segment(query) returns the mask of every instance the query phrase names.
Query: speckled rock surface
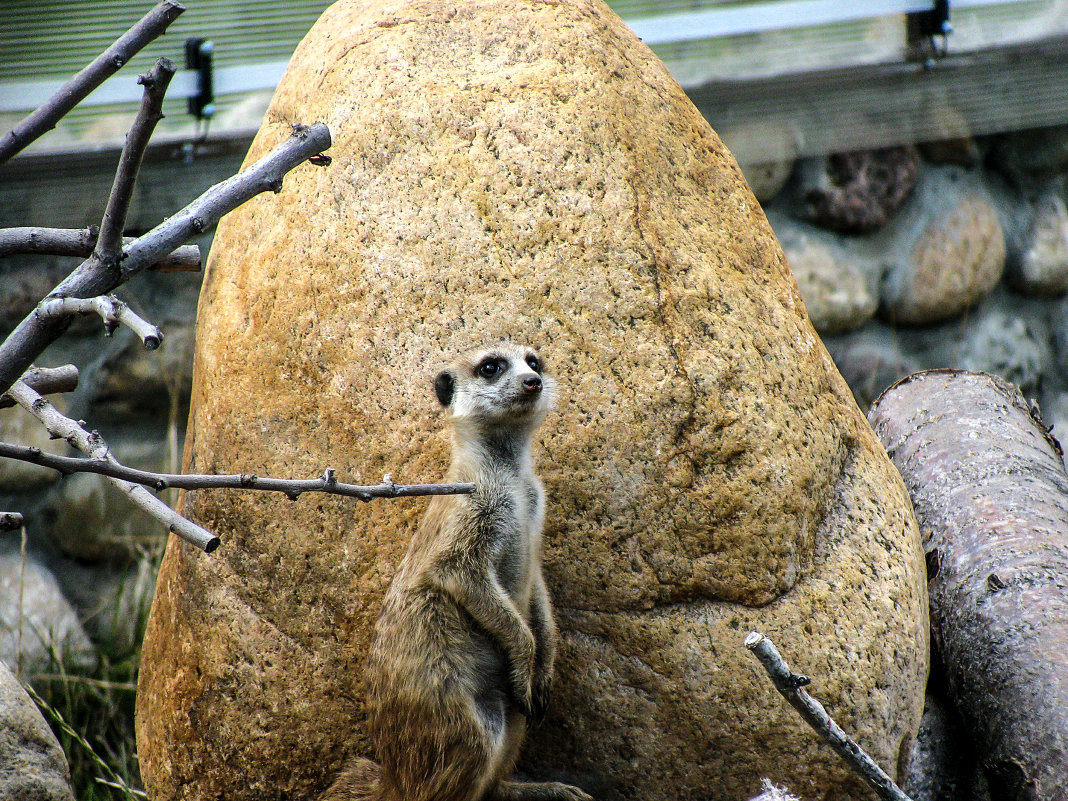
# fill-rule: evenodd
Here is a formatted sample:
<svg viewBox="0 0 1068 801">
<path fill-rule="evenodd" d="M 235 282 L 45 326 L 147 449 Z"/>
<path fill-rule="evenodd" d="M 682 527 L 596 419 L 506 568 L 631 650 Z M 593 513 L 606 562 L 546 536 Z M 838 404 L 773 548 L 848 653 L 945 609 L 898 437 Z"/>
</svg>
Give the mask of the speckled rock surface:
<svg viewBox="0 0 1068 801">
<path fill-rule="evenodd" d="M 388 470 L 397 481 L 437 480 L 446 468 L 448 444 L 429 384 L 435 370 L 461 348 L 506 336 L 536 345 L 561 383 L 562 402 L 543 430 L 538 463 L 547 487 L 546 567 L 563 635 L 553 701 L 546 722 L 531 735 L 520 766 L 531 775 L 569 777 L 604 801 L 751 797 L 765 775 L 808 799 L 866 798 L 866 791 L 781 700 L 741 642 L 751 628 L 768 632 L 795 668 L 818 678 L 813 691 L 892 774 L 918 728 L 927 666 L 926 599 L 918 534 L 902 485 L 812 328 L 776 241 L 735 162 L 660 63 L 602 3 L 495 0 L 355 3 L 345 0 L 330 9 L 295 54 L 249 159 L 285 138 L 292 122 L 323 119 L 335 133 L 331 168 L 299 167 L 280 195 L 257 199 L 222 221 L 215 241 L 201 299 L 186 469 L 312 477 L 333 466 L 341 479 L 373 482 Z M 184 510 L 224 539 L 211 557 L 172 541 L 163 564 L 144 650 L 137 717 L 143 776 L 153 800 L 313 798 L 350 752 L 372 753 L 362 728 L 362 662 L 379 603 L 426 502 L 407 500 L 361 506 L 340 499 L 217 492 L 185 497 Z"/>
<path fill-rule="evenodd" d="M 806 208 L 807 217 L 817 224 L 833 230 L 852 233 L 870 232 L 881 228 L 910 195 L 917 181 L 920 163 L 918 151 L 913 146 L 898 146 L 872 150 L 830 154 L 823 158 L 811 158 L 802 160 L 797 190 Z"/>
<path fill-rule="evenodd" d="M 883 284 L 881 314 L 891 322 L 908 325 L 923 325 L 951 318 L 972 306 L 998 284 L 1004 270 L 1006 255 L 1005 239 L 997 214 L 985 189 L 968 173 L 955 168 L 943 168 L 926 171 L 910 205 L 887 232 L 887 272 Z"/>
</svg>

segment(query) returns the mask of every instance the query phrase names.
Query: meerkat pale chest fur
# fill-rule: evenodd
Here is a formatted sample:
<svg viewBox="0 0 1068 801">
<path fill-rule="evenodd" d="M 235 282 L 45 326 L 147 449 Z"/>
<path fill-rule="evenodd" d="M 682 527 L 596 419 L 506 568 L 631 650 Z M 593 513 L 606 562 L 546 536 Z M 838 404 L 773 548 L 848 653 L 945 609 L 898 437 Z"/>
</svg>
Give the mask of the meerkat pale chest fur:
<svg viewBox="0 0 1068 801">
<path fill-rule="evenodd" d="M 535 351 L 509 342 L 466 353 L 436 377 L 433 388 L 451 423 L 452 455 L 448 481 L 475 483 L 474 494 L 434 497 L 386 595 L 367 659 L 368 724 L 379 762 L 357 758 L 342 773 L 320 801 L 591 801 L 588 795 L 569 784 L 508 781 L 529 720 L 540 720 L 548 703 L 557 636 L 541 565 L 541 537 L 545 504 L 543 487 L 534 470 L 532 436 L 554 401 L 554 386 Z"/>
</svg>

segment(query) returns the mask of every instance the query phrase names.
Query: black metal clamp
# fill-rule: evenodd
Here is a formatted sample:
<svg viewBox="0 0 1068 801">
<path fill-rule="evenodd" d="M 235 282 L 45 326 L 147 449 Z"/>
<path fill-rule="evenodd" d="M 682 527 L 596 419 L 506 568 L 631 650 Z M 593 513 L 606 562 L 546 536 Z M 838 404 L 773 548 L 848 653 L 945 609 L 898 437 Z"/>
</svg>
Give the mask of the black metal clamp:
<svg viewBox="0 0 1068 801">
<path fill-rule="evenodd" d="M 948 52 L 948 37 L 954 31 L 950 21 L 950 5 L 949 0 L 934 0 L 933 8 L 927 11 L 917 12 L 910 15 L 910 21 L 916 26 L 913 28 L 918 36 L 926 39 L 935 58 L 944 58 Z M 941 37 L 941 45 L 936 44 L 936 37 Z"/>
<path fill-rule="evenodd" d="M 197 71 L 197 93 L 187 99 L 188 112 L 200 120 L 210 119 L 215 113 L 213 82 L 213 62 L 214 46 L 213 42 L 204 38 L 194 37 L 186 39 L 185 46 L 186 68 Z"/>
</svg>

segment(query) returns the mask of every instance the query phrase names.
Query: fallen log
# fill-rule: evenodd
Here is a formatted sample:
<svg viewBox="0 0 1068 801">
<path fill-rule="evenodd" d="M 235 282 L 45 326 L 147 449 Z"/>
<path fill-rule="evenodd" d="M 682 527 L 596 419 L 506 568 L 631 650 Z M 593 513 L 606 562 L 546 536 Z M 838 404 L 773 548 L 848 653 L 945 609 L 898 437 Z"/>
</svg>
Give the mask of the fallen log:
<svg viewBox="0 0 1068 801">
<path fill-rule="evenodd" d="M 933 644 L 944 666 L 949 692 L 977 744 L 992 798 L 1061 801 L 1068 797 L 1068 482 L 1057 441 L 1013 385 L 991 375 L 953 371 L 931 371 L 912 375 L 887 390 L 873 405 L 868 419 L 903 476 L 912 498 L 927 554 Z"/>
</svg>

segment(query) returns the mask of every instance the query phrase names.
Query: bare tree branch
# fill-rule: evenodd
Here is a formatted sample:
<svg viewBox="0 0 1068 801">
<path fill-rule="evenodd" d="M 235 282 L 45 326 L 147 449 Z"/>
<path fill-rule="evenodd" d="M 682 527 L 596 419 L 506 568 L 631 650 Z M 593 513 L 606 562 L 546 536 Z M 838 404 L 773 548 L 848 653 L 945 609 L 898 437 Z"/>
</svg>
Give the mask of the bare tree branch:
<svg viewBox="0 0 1068 801">
<path fill-rule="evenodd" d="M 281 192 L 284 175 L 301 163 L 319 154 L 331 146 L 331 135 L 326 125 L 320 122 L 310 126 L 296 125 L 290 138 L 244 171 L 212 187 L 183 209 L 141 237 L 127 249 L 121 265 L 123 281 L 128 280 L 180 244 L 212 227 L 223 216 L 264 191 Z"/>
<path fill-rule="evenodd" d="M 79 380 L 79 370 L 75 365 L 69 364 L 55 368 L 32 368 L 23 375 L 22 381 L 37 392 L 42 395 L 70 392 L 77 388 Z M 0 395 L 0 408 L 9 408 L 18 404 L 8 394 Z"/>
<path fill-rule="evenodd" d="M 289 139 L 248 169 L 214 186 L 185 208 L 137 240 L 126 249 L 119 276 L 92 257 L 84 262 L 50 294 L 54 296 L 84 298 L 108 294 L 116 287 L 161 258 L 189 239 L 213 226 L 222 216 L 258 194 L 267 190 L 280 191 L 283 176 L 297 165 L 330 147 L 330 134 L 326 125 L 317 123 L 311 126 L 297 126 Z M 28 315 L 0 346 L 0 393 L 7 391 L 44 349 L 66 330 L 69 319 L 43 319 L 34 312 Z"/>
<path fill-rule="evenodd" d="M 357 485 L 338 482 L 332 469 L 327 469 L 320 478 L 307 480 L 266 478 L 248 474 L 219 475 L 169 474 L 139 470 L 125 466 L 112 459 L 88 459 L 58 456 L 46 453 L 37 448 L 0 442 L 0 457 L 13 458 L 54 469 L 65 475 L 77 472 L 91 472 L 140 484 L 159 491 L 170 488 L 190 490 L 219 489 L 244 489 L 281 492 L 294 501 L 304 492 L 317 492 L 355 498 L 364 502 L 379 498 L 414 497 L 436 495 L 467 494 L 475 490 L 474 483 L 397 485 L 388 474 L 381 483 L 376 485 Z"/>
<path fill-rule="evenodd" d="M 20 529 L 24 524 L 24 519 L 22 514 L 13 512 L 0 512 L 0 532 L 15 531 Z"/>
<path fill-rule="evenodd" d="M 53 405 L 21 381 L 16 381 L 8 393 L 17 403 L 36 417 L 54 437 L 63 439 L 78 450 L 96 460 L 114 461 L 107 444 L 97 432 L 87 432 L 76 422 L 58 412 Z M 125 492 L 131 501 L 165 525 L 168 530 L 208 553 L 214 551 L 220 543 L 219 538 L 180 515 L 142 486 L 114 478 L 108 477 L 118 488 Z"/>
<path fill-rule="evenodd" d="M 72 298 L 46 298 L 37 305 L 36 313 L 44 319 L 72 317 L 76 315 L 96 313 L 103 319 L 106 336 L 111 336 L 120 324 L 126 326 L 135 332 L 148 350 L 156 350 L 163 340 L 163 332 L 157 327 L 149 323 L 132 311 L 127 304 L 114 296 L 110 295 L 86 299 Z"/>
<path fill-rule="evenodd" d="M 104 265 L 116 265 L 122 255 L 123 232 L 138 173 L 151 136 L 158 122 L 163 119 L 162 106 L 167 88 L 176 70 L 173 62 L 165 58 L 159 58 L 150 73 L 138 77 L 138 83 L 145 86 L 140 107 L 126 139 L 112 188 L 100 227 L 94 257 Z"/>
<path fill-rule="evenodd" d="M 186 8 L 173 0 L 163 0 L 98 57 L 63 85 L 54 96 L 18 124 L 0 140 L 0 164 L 5 162 L 49 130 L 53 129 L 59 120 L 149 43 L 164 33 L 166 29 Z"/>
<path fill-rule="evenodd" d="M 879 796 L 887 801 L 912 801 L 875 762 L 830 717 L 820 702 L 812 698 L 802 687 L 810 682 L 808 678 L 792 672 L 769 638 L 757 632 L 752 632 L 744 639 L 744 644 L 762 664 L 779 693 L 800 713 L 802 717 L 867 783 Z"/>
<path fill-rule="evenodd" d="M 129 240 L 121 237 L 136 179 L 148 141 L 162 114 L 162 99 L 175 68 L 169 60 L 159 59 L 154 69 L 138 81 L 145 86 L 142 104 L 127 139 L 99 231 L 71 232 L 34 228 L 0 231 L 0 252 L 72 252 L 89 255 L 0 345 L 0 394 L 0 402 L 15 402 L 33 414 L 51 433 L 86 454 L 90 459 L 55 458 L 63 471 L 85 470 L 104 474 L 135 503 L 183 538 L 210 553 L 219 545 L 219 538 L 176 513 L 139 483 L 122 479 L 125 474 L 157 488 L 223 486 L 281 491 L 293 499 L 310 490 L 363 498 L 471 492 L 472 485 L 396 485 L 388 475 L 380 486 L 362 487 L 338 483 L 331 469 L 319 479 L 304 481 L 264 479 L 248 475 L 223 477 L 146 474 L 119 464 L 98 432 L 87 432 L 81 424 L 61 415 L 31 384 L 43 390 L 57 386 L 58 376 L 39 371 L 26 372 L 34 359 L 66 329 L 73 314 L 98 313 L 109 335 L 119 323 L 131 327 L 151 349 L 158 346 L 163 334 L 106 293 L 178 250 L 184 242 L 214 225 L 221 217 L 263 191 L 281 191 L 284 174 L 307 159 L 320 166 L 330 162 L 322 153 L 332 144 L 328 128 L 319 122 L 312 126 L 295 125 L 292 137 L 247 170 L 211 188 L 188 206 L 140 238 Z M 185 8 L 173 0 L 164 0 L 146 17 L 0 142 L 0 164 L 52 127 L 69 110 L 152 39 L 160 35 Z M 21 514 L 2 512 L 4 524 L 22 524 Z M 32 455 L 29 461 L 49 458 L 38 450 L 9 446 Z M 199 270 L 199 251 L 194 249 Z"/>
<path fill-rule="evenodd" d="M 62 229 L 35 227 L 21 227 L 0 229 L 0 257 L 17 254 L 33 254 L 90 257 L 95 247 L 99 229 L 95 226 L 82 229 Z M 199 272 L 202 263 L 200 249 L 197 245 L 181 246 L 148 269 L 163 272 Z M 136 241 L 134 237 L 124 237 L 123 244 L 124 248 Z"/>
</svg>

